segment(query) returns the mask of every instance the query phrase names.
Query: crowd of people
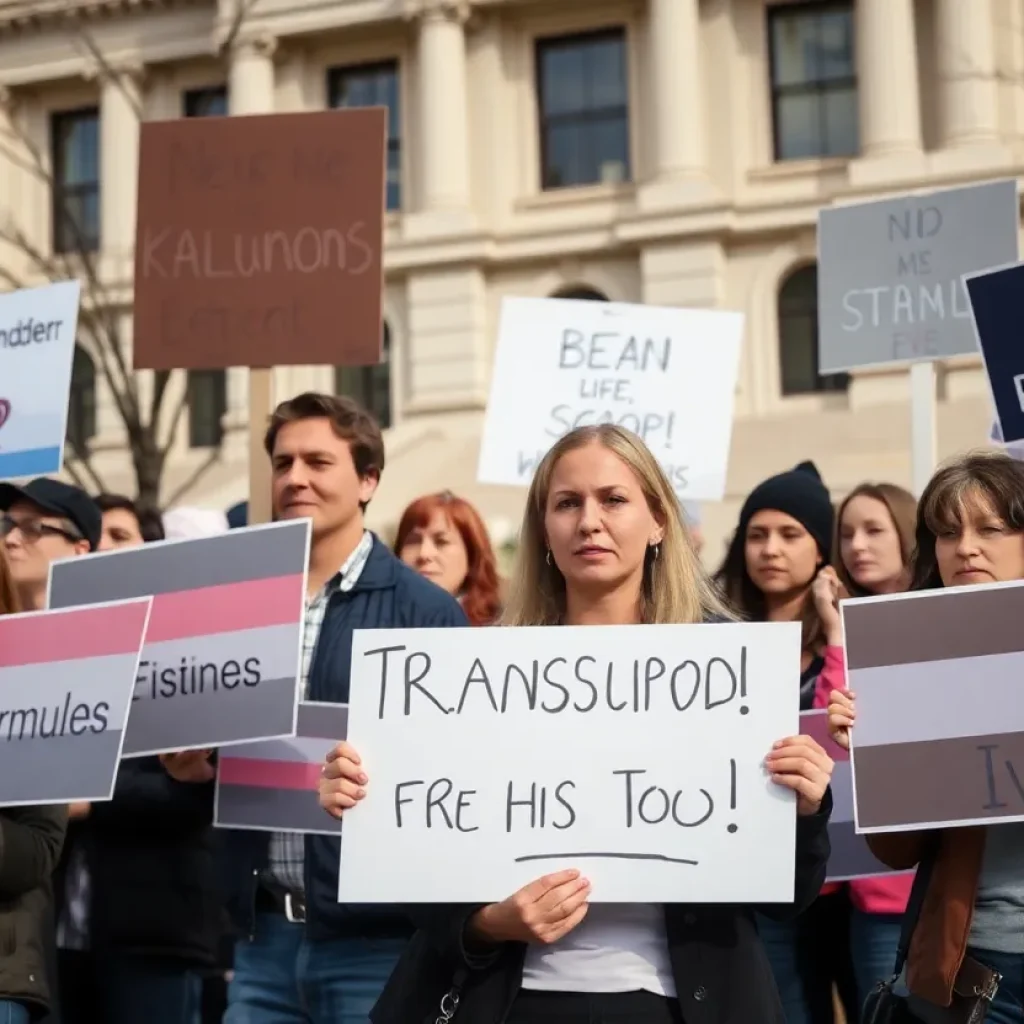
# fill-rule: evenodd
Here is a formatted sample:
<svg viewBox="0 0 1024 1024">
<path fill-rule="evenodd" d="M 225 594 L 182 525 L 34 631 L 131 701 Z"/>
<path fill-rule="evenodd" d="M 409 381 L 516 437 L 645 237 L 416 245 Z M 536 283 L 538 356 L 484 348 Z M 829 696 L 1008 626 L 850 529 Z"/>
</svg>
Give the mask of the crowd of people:
<svg viewBox="0 0 1024 1024">
<path fill-rule="evenodd" d="M 99 1024 L 349 1024 L 536 1024 L 669 1024 L 833 1024 L 838 1006 L 852 1024 L 873 987 L 891 977 L 913 881 L 912 869 L 927 862 L 926 893 L 904 980 L 922 1020 L 954 1021 L 959 979 L 980 968 L 1002 976 L 986 1018 L 998 1024 L 1024 1024 L 1024 870 L 1018 860 L 1024 825 L 870 836 L 871 847 L 895 875 L 826 886 L 832 759 L 813 738 L 796 735 L 764 752 L 771 779 L 797 795 L 795 897 L 792 905 L 749 906 L 590 904 L 586 875 L 572 869 L 543 876 L 502 902 L 486 906 L 340 904 L 337 900 L 338 838 L 212 828 L 216 750 L 122 760 L 113 800 L 88 806 L 0 808 L 0 1024 L 95 1022 Z M 845 685 L 839 599 L 1024 578 L 1024 465 L 994 451 L 968 455 L 937 471 L 920 502 L 893 483 L 864 483 L 835 505 L 813 463 L 768 478 L 748 495 L 718 572 L 704 571 L 697 538 L 663 471 L 639 438 L 612 425 L 581 428 L 561 438 L 541 462 L 528 491 L 514 569 L 504 581 L 485 523 L 471 503 L 446 491 L 419 497 L 404 511 L 391 547 L 366 527 L 365 516 L 386 465 L 383 435 L 370 415 L 348 398 L 306 393 L 279 404 L 266 431 L 274 519 L 309 518 L 312 523 L 300 684 L 305 699 L 347 702 L 352 632 L 364 628 L 786 621 L 802 623 L 801 673 L 792 681 L 802 709 L 827 708 L 834 739 L 848 746 L 856 701 Z M 45 609 L 49 565 L 53 560 L 243 526 L 239 517 L 185 510 L 155 516 L 120 496 L 88 494 L 57 479 L 37 479 L 21 486 L 0 484 L 0 613 Z M 373 783 L 355 748 L 341 741 L 326 757 L 319 791 L 325 814 L 354 814 Z"/>
</svg>

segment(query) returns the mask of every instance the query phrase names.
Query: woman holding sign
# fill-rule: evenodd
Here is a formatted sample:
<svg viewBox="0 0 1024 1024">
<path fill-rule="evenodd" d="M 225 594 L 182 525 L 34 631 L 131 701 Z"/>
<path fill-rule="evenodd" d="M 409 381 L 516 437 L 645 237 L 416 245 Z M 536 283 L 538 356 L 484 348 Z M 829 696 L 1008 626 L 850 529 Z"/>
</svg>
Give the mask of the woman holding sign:
<svg viewBox="0 0 1024 1024">
<path fill-rule="evenodd" d="M 591 904 L 589 881 L 576 869 L 541 877 L 500 903 L 483 906 L 418 905 L 412 912 L 420 926 L 372 1014 L 376 1024 L 398 1024 L 456 1017 L 456 1024 L 527 1024 L 556 1020 L 564 1024 L 677 1024 L 685 1019 L 728 1024 L 782 1024 L 784 1017 L 754 921 L 752 906 Z M 530 488 L 517 564 L 502 622 L 510 626 L 605 625 L 720 622 L 730 617 L 695 556 L 670 484 L 650 452 L 637 437 L 615 426 L 582 427 L 562 438 L 542 460 Z M 800 911 L 814 898 L 824 881 L 832 762 L 815 740 L 801 736 L 780 740 L 765 760 L 773 782 L 797 793 L 795 904 L 763 908 L 783 917 Z M 368 781 L 354 749 L 342 742 L 329 756 L 321 786 L 321 804 L 338 817 L 365 796 Z"/>
<path fill-rule="evenodd" d="M 966 1020 L 982 992 L 997 984 L 985 1021 L 995 1024 L 1024 1024 L 1024 822 L 990 826 L 867 835 L 867 841 L 877 857 L 898 871 L 917 867 L 927 883 L 905 969 L 912 1009 L 921 1019 Z M 1024 580 L 1024 465 L 999 452 L 971 453 L 936 472 L 921 497 L 917 523 L 917 546 L 911 590 Z M 828 708 L 830 732 L 837 743 L 848 748 L 855 717 L 853 692 L 834 690 Z"/>
</svg>

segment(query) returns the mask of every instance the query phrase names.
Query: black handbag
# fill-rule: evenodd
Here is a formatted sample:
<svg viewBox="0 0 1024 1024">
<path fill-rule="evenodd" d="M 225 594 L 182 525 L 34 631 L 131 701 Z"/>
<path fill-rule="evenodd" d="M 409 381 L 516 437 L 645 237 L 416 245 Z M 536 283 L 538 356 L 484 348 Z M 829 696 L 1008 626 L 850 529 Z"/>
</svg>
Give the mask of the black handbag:
<svg viewBox="0 0 1024 1024">
<path fill-rule="evenodd" d="M 866 998 L 861 1015 L 861 1024 L 982 1024 L 1002 979 L 1001 975 L 970 957 L 965 958 L 956 979 L 952 1004 L 948 1007 L 937 1006 L 911 994 L 897 994 L 896 987 L 904 971 L 913 935 L 920 917 L 941 840 L 941 834 L 934 839 L 919 865 L 903 919 L 893 975 L 889 980 L 880 982 Z"/>
</svg>

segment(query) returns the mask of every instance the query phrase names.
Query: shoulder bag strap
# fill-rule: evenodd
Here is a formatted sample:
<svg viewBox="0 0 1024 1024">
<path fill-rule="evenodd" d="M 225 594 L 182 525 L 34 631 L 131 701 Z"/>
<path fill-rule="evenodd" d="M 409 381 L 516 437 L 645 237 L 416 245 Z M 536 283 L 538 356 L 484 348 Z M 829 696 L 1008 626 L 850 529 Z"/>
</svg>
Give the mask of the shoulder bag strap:
<svg viewBox="0 0 1024 1024">
<path fill-rule="evenodd" d="M 941 833 L 929 838 L 924 855 L 918 865 L 907 907 L 903 917 L 895 965 L 895 974 L 897 978 L 902 972 L 907 960 L 911 943 L 929 887 L 930 880 L 941 842 Z"/>
</svg>

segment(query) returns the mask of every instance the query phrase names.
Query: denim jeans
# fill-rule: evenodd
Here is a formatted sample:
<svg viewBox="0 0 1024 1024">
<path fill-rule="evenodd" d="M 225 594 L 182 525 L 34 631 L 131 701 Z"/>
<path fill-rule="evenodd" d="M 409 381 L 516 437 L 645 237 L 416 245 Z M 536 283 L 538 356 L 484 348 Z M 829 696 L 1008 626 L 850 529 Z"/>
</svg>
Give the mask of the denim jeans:
<svg viewBox="0 0 1024 1024">
<path fill-rule="evenodd" d="M 30 1024 L 31 1019 L 28 1010 L 22 1004 L 6 1000 L 0 1000 L 0 1024 Z"/>
<path fill-rule="evenodd" d="M 997 971 L 1003 976 L 989 1012 L 986 1018 L 986 1024 L 1024 1024 L 1024 955 L 1003 953 L 969 948 L 968 954 L 983 964 Z"/>
<path fill-rule="evenodd" d="M 900 935 L 902 914 L 873 914 L 854 908 L 851 913 L 850 930 L 850 947 L 860 1006 L 879 982 L 891 980 L 894 972 L 896 956 Z"/>
<path fill-rule="evenodd" d="M 342 939 L 314 942 L 306 940 L 304 926 L 289 922 L 283 915 L 264 913 L 257 916 L 255 939 L 239 941 L 235 948 L 234 972 L 228 993 L 228 1008 L 222 1024 L 367 1024 L 371 1011 L 407 942 L 403 939 Z"/>
</svg>

